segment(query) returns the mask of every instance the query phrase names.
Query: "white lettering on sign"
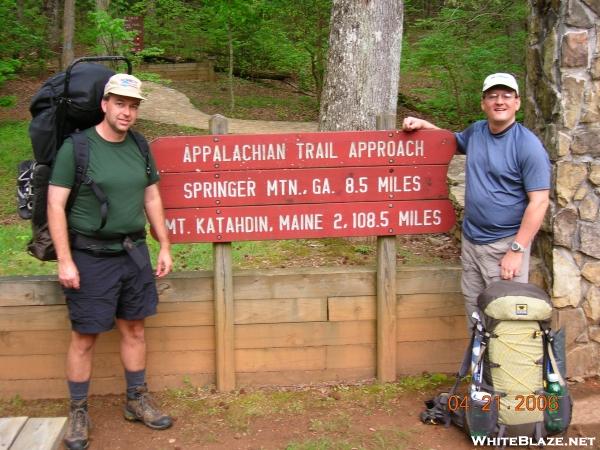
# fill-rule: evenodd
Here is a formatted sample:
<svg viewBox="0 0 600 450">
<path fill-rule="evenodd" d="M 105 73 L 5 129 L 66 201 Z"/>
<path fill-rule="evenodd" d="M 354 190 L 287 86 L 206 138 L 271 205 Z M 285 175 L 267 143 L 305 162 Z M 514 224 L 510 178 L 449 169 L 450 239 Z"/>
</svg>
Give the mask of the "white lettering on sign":
<svg viewBox="0 0 600 450">
<path fill-rule="evenodd" d="M 277 179 L 278 180 L 267 180 L 267 190 L 266 192 L 267 196 L 292 195 L 298 195 L 299 192 L 298 187 L 298 180 L 293 180 L 285 179 L 281 180 Z"/>
<path fill-rule="evenodd" d="M 405 176 L 401 177 L 391 176 L 387 176 L 383 177 L 378 177 L 378 192 L 416 192 L 421 190 L 420 176 Z"/>
<path fill-rule="evenodd" d="M 409 140 L 407 141 L 364 141 L 352 142 L 350 146 L 349 153 L 349 158 L 394 157 L 411 157 L 424 156 L 424 140 Z"/>
<path fill-rule="evenodd" d="M 337 159 L 338 157 L 334 150 L 332 142 L 325 142 L 309 143 L 297 142 L 296 144 L 298 152 L 298 159 Z"/>
<path fill-rule="evenodd" d="M 441 224 L 442 216 L 442 212 L 439 210 L 424 209 L 423 211 L 414 210 L 400 211 L 398 215 L 398 222 L 399 226 L 429 226 Z"/>
<path fill-rule="evenodd" d="M 252 180 L 226 181 L 208 181 L 184 183 L 183 187 L 184 193 L 184 198 L 191 199 L 200 197 L 207 198 L 224 198 L 247 197 L 252 197 L 256 196 L 256 182 Z"/>
<path fill-rule="evenodd" d="M 201 145 L 190 146 L 186 144 L 183 155 L 183 163 L 210 162 L 253 161 L 280 160 L 286 160 L 286 147 L 285 143 L 274 144 L 270 143 L 268 144 L 236 144 L 231 150 L 225 145 Z"/>
<path fill-rule="evenodd" d="M 220 217 L 196 218 L 196 234 L 217 233 L 242 233 L 265 232 L 272 231 L 269 226 L 268 216 L 238 216 L 234 217 Z"/>
<path fill-rule="evenodd" d="M 330 183 L 328 178 L 321 179 L 317 178 L 316 178 L 312 180 L 312 193 L 315 194 L 332 194 L 335 192 L 331 190 Z"/>
<path fill-rule="evenodd" d="M 184 230 L 185 218 L 174 218 L 170 220 L 166 219 L 165 222 L 166 227 L 168 231 L 172 234 L 178 234 L 182 235 L 184 234 Z"/>
<path fill-rule="evenodd" d="M 279 216 L 279 229 L 288 231 L 289 230 L 295 231 L 300 230 L 323 230 L 323 214 L 304 214 L 282 215 Z"/>
</svg>

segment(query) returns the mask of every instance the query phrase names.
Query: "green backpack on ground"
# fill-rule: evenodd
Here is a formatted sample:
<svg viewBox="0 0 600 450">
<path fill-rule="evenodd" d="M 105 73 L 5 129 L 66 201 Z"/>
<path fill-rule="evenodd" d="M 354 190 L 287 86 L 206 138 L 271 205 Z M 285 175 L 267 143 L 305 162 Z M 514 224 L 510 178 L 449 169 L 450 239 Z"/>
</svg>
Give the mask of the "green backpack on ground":
<svg viewBox="0 0 600 450">
<path fill-rule="evenodd" d="M 478 307 L 483 317 L 475 317 L 476 323 L 455 384 L 451 390 L 425 403 L 428 408 L 420 417 L 424 423 L 453 423 L 461 427 L 474 439 L 513 437 L 527 437 L 536 442 L 548 436 L 566 431 L 571 421 L 572 403 L 565 380 L 566 374 L 564 337 L 562 330 L 555 333 L 550 328 L 552 305 L 547 293 L 532 284 L 507 281 L 499 281 L 490 285 L 478 298 Z M 470 373 L 471 379 L 466 392 L 460 396 L 457 392 L 458 384 Z"/>
</svg>

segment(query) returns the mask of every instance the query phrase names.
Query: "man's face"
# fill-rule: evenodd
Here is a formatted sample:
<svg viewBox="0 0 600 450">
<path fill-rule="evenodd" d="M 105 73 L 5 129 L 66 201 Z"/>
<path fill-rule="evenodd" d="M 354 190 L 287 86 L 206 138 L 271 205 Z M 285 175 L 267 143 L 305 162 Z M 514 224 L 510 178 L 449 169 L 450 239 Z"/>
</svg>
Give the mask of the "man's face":
<svg viewBox="0 0 600 450">
<path fill-rule="evenodd" d="M 102 109 L 105 114 L 105 120 L 115 133 L 119 134 L 123 134 L 127 132 L 131 126 L 133 126 L 137 118 L 140 100 L 135 98 L 122 96 L 118 95 L 110 94 L 107 100 L 103 99 L 101 103 Z"/>
<path fill-rule="evenodd" d="M 514 122 L 516 114 L 520 107 L 520 100 L 515 91 L 506 87 L 498 86 L 492 88 L 485 92 L 481 101 L 481 107 L 491 124 L 498 127 L 507 126 Z"/>
</svg>

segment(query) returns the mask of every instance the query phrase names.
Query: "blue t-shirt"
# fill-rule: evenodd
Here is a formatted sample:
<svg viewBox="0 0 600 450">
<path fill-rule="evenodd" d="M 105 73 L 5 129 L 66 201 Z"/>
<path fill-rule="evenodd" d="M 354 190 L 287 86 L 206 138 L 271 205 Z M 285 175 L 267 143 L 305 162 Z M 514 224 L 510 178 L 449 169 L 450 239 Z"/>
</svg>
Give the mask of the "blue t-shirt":
<svg viewBox="0 0 600 450">
<path fill-rule="evenodd" d="M 477 244 L 487 244 L 518 233 L 528 201 L 527 192 L 550 189 L 551 167 L 547 153 L 539 139 L 528 129 L 516 122 L 501 133 L 491 134 L 486 120 L 476 122 L 465 130 L 456 134 L 458 150 L 467 155 L 466 164 L 465 214 L 462 227 L 463 233 L 468 240 Z"/>
</svg>

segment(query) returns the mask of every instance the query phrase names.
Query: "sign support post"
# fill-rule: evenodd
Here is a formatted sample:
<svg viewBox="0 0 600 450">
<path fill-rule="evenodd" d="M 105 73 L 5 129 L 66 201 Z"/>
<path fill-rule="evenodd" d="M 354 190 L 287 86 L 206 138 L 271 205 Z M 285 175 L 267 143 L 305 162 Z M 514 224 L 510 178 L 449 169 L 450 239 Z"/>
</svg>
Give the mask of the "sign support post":
<svg viewBox="0 0 600 450">
<path fill-rule="evenodd" d="M 393 382 L 396 378 L 396 355 L 397 351 L 396 322 L 396 236 L 377 236 L 377 304 L 376 308 L 377 338 L 376 373 L 379 382 Z M 384 114 L 376 116 L 376 130 L 395 130 L 396 116 L 392 114 Z"/>
<path fill-rule="evenodd" d="M 217 243 L 213 243 L 213 266 L 214 288 L 215 335 L 216 381 L 216 386 L 219 391 L 224 392 L 235 390 L 235 366 L 234 343 L 234 320 L 232 250 L 230 242 Z M 213 115 L 209 122 L 210 133 L 214 135 L 223 135 L 228 134 L 228 123 L 226 118 L 220 115 Z"/>
</svg>

